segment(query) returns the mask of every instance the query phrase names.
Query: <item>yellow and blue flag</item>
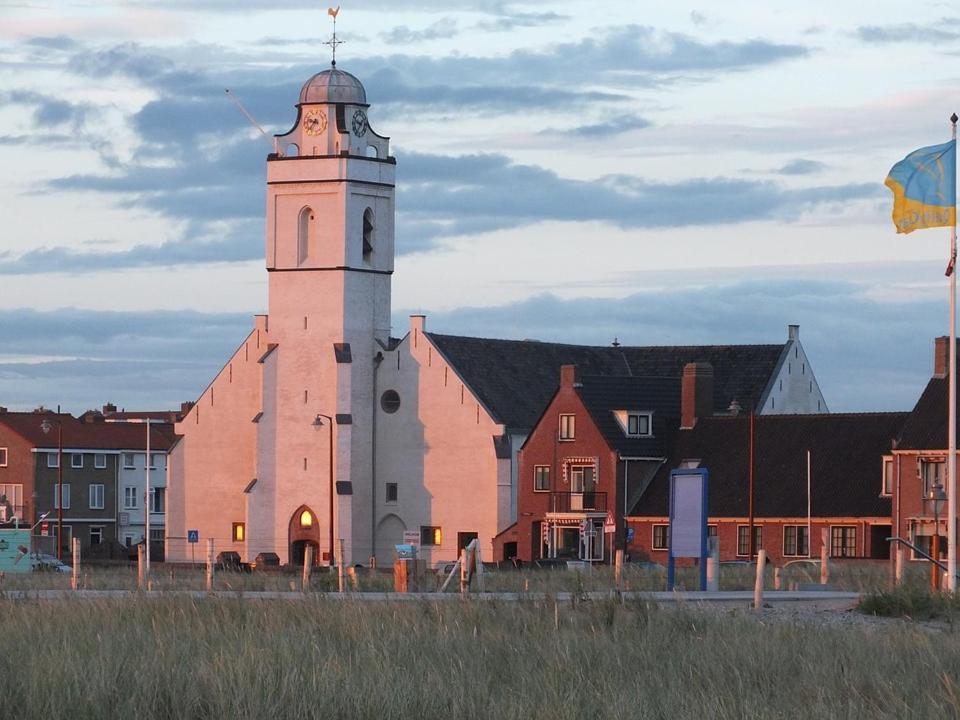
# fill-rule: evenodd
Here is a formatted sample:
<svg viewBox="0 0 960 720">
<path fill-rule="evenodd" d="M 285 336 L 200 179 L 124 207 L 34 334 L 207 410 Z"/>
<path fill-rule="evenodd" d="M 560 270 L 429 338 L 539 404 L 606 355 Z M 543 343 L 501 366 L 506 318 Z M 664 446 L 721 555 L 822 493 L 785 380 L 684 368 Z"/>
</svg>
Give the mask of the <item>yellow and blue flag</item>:
<svg viewBox="0 0 960 720">
<path fill-rule="evenodd" d="M 956 225 L 956 140 L 918 149 L 892 167 L 884 184 L 894 192 L 893 221 L 899 233 L 909 233 L 918 229 Z"/>
</svg>

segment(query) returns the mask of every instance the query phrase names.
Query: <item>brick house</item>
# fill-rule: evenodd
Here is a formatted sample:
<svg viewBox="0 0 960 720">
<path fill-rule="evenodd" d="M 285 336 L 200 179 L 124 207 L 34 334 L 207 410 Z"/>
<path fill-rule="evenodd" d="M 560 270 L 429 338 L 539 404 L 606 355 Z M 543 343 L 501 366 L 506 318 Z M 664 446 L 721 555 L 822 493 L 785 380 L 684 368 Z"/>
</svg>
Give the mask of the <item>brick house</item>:
<svg viewBox="0 0 960 720">
<path fill-rule="evenodd" d="M 948 383 L 949 351 L 949 337 L 940 337 L 935 340 L 933 374 L 909 416 L 895 445 L 884 457 L 882 480 L 877 481 L 882 493 L 892 501 L 892 525 L 896 536 L 905 539 L 930 554 L 936 519 L 939 525 L 940 555 L 945 559 L 947 552 L 947 503 L 937 512 L 931 501 L 926 499 L 930 490 L 939 483 L 946 490 L 947 482 Z M 917 560 L 922 559 L 910 550 L 909 558 Z"/>
<path fill-rule="evenodd" d="M 0 468 L 0 475 L 7 471 L 9 482 L 22 497 L 24 521 L 34 525 L 44 513 L 48 513 L 45 526 L 51 538 L 49 551 L 55 551 L 58 482 L 61 473 L 58 431 L 62 431 L 63 550 L 68 551 L 72 538 L 78 537 L 85 552 L 117 542 L 118 502 L 118 485 L 124 457 L 146 448 L 145 425 L 132 423 L 106 423 L 87 415 L 84 423 L 71 415 L 40 409 L 34 412 L 0 412 L 0 448 L 7 448 L 7 468 Z M 157 453 L 165 456 L 171 445 L 172 435 L 169 428 L 151 426 L 151 447 Z"/>
<path fill-rule="evenodd" d="M 779 564 L 793 559 L 820 556 L 823 530 L 827 530 L 832 558 L 887 558 L 891 527 L 890 498 L 881 494 L 879 479 L 884 457 L 905 422 L 907 413 L 836 413 L 827 415 L 755 416 L 754 421 L 754 551 L 764 548 L 770 561 Z M 628 523 L 634 533 L 628 549 L 632 556 L 665 564 L 667 556 L 669 470 L 678 467 L 706 467 L 709 471 L 709 533 L 719 537 L 720 558 L 724 561 L 749 559 L 749 494 L 750 416 L 734 417 L 700 417 L 693 426 L 679 431 L 667 462 L 660 468 L 649 489 L 632 510 Z"/>
</svg>

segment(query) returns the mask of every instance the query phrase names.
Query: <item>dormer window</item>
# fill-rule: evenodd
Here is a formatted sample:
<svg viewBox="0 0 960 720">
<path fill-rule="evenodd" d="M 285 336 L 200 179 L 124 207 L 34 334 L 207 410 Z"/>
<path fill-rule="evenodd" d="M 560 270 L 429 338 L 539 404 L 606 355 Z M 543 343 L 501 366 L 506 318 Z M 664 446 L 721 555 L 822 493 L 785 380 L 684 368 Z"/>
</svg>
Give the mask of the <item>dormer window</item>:
<svg viewBox="0 0 960 720">
<path fill-rule="evenodd" d="M 652 437 L 652 413 L 643 411 L 622 410 L 613 412 L 624 433 L 627 437 Z"/>
</svg>

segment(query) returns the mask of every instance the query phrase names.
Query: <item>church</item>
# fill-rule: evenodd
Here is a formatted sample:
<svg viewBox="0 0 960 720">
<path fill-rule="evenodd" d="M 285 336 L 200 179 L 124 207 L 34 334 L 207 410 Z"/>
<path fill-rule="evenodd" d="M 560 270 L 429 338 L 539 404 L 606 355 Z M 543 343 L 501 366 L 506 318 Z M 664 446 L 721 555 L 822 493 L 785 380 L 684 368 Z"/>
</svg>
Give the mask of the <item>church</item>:
<svg viewBox="0 0 960 720">
<path fill-rule="evenodd" d="M 561 366 L 574 365 L 588 375 L 680 378 L 686 363 L 709 362 L 715 374 L 713 402 L 718 413 L 752 409 L 761 414 L 829 412 L 793 325 L 785 342 L 766 345 L 655 347 L 590 346 L 463 337 L 431 332 L 425 316 L 413 315 L 404 338 L 390 337 L 391 279 L 394 268 L 395 159 L 390 153 L 390 141 L 371 128 L 363 83 L 334 64 L 302 85 L 293 129 L 275 138 L 275 151 L 267 159 L 265 263 L 268 275 L 268 314 L 256 316 L 252 329 L 175 428 L 178 438 L 168 461 L 166 560 L 195 562 L 211 538 L 217 552 L 234 551 L 247 563 L 272 552 L 284 564 L 302 564 L 309 547 L 317 564 L 330 564 L 342 539 L 346 564 L 391 563 L 396 543 L 417 539 L 421 556 L 433 565 L 453 560 L 467 543 L 478 538 L 484 559 L 494 559 L 494 537 L 517 522 L 518 452 L 556 390 Z M 802 363 L 804 374 L 790 372 Z"/>
</svg>

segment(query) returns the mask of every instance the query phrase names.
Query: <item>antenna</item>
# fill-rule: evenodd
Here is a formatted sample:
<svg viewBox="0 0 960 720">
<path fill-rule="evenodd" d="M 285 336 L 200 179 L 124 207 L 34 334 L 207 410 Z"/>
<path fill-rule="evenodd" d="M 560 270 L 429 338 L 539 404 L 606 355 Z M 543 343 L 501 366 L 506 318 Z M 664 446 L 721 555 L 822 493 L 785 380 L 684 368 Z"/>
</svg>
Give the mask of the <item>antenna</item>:
<svg viewBox="0 0 960 720">
<path fill-rule="evenodd" d="M 225 93 L 236 105 L 239 110 L 247 119 L 272 145 L 275 153 L 279 156 L 279 147 L 277 138 L 275 136 L 272 140 L 268 134 L 264 129 L 248 111 L 244 107 L 229 88 L 225 88 Z"/>
</svg>

